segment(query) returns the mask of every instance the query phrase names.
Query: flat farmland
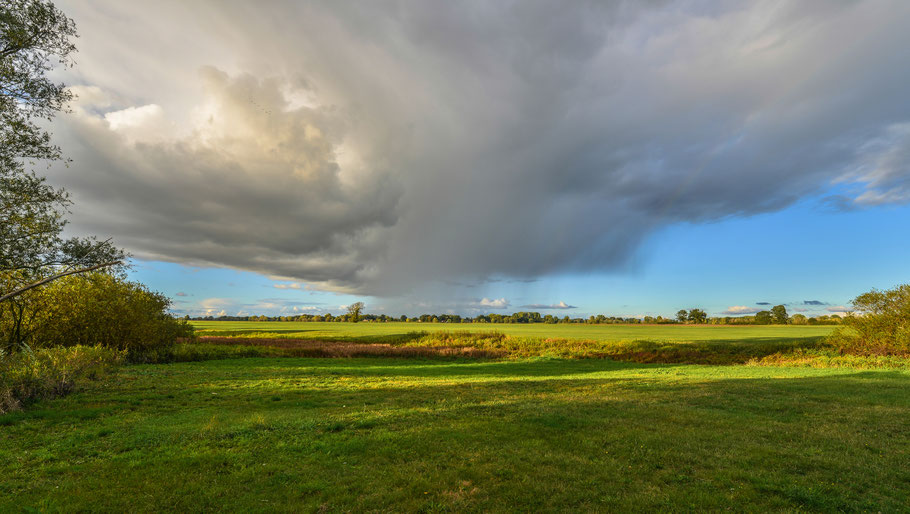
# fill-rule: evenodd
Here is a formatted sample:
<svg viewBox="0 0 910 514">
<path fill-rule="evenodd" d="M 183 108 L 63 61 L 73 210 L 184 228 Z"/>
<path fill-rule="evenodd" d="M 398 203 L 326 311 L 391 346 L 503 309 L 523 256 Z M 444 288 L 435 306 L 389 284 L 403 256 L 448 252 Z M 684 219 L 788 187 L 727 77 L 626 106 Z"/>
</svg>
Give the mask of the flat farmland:
<svg viewBox="0 0 910 514">
<path fill-rule="evenodd" d="M 444 323 L 302 322 L 192 321 L 200 336 L 241 337 L 264 337 L 321 340 L 362 341 L 368 342 L 373 339 L 391 336 L 403 336 L 417 332 L 435 333 L 440 332 L 469 332 L 473 333 L 496 332 L 510 336 L 525 338 L 586 340 L 604 342 L 613 342 L 642 340 L 660 342 L 736 342 L 803 341 L 823 338 L 832 332 L 834 326 L 795 326 L 791 325 L 745 326 L 705 325 L 545 324 L 494 324 L 474 323 L 456 324 Z"/>
<path fill-rule="evenodd" d="M 561 512 L 716 511 L 761 512 L 843 511 L 906 512 L 910 491 L 910 376 L 907 371 L 619 363 L 605 359 L 527 359 L 485 360 L 248 358 L 186 363 L 127 366 L 112 380 L 91 383 L 75 395 L 34 404 L 28 411 L 0 416 L 0 512 L 208 512 Z"/>
</svg>

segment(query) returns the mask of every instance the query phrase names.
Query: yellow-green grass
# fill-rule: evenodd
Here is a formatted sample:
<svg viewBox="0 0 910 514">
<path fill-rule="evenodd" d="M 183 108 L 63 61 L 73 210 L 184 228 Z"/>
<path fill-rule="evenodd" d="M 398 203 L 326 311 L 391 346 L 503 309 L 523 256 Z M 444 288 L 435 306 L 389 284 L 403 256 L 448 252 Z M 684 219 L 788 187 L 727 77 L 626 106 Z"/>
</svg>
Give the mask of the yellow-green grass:
<svg viewBox="0 0 910 514">
<path fill-rule="evenodd" d="M 255 345 L 294 346 L 287 341 L 293 339 L 302 342 L 290 353 L 299 356 L 321 356 L 306 348 L 305 341 L 327 341 L 362 344 L 382 344 L 394 347 L 388 354 L 395 354 L 402 347 L 469 349 L 491 356 L 510 357 L 545 356 L 549 357 L 598 358 L 643 362 L 719 364 L 735 364 L 801 349 L 813 350 L 824 349 L 824 339 L 832 327 L 802 326 L 751 326 L 743 327 L 721 326 L 575 325 L 372 323 L 220 322 L 194 322 L 205 343 Z"/>
<path fill-rule="evenodd" d="M 404 336 L 416 332 L 497 332 L 516 337 L 573 339 L 612 342 L 619 341 L 642 340 L 669 342 L 730 341 L 757 341 L 820 338 L 830 334 L 834 326 L 797 326 L 789 325 L 747 326 L 699 325 L 623 325 L 563 324 L 482 324 L 412 323 L 392 322 L 388 323 L 304 322 L 191 321 L 200 335 L 263 337 L 370 342 L 393 336 Z"/>
<path fill-rule="evenodd" d="M 486 361 L 450 361 L 388 358 L 354 359 L 251 358 L 126 367 L 116 376 L 63 399 L 41 401 L 28 410 L 0 417 L 0 511 L 240 511 L 244 512 L 291 511 L 662 511 L 722 510 L 745 511 L 903 511 L 910 500 L 910 372 L 737 366 L 648 365 L 600 360 L 521 359 Z"/>
</svg>

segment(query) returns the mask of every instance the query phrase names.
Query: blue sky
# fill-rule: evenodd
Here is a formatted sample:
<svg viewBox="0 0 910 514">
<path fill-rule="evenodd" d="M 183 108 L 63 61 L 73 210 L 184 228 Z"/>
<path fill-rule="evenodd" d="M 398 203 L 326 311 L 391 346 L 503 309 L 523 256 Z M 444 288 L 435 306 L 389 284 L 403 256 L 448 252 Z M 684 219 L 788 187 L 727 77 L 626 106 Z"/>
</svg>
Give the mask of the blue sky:
<svg viewBox="0 0 910 514">
<path fill-rule="evenodd" d="M 815 314 L 840 311 L 851 298 L 873 287 L 887 288 L 908 280 L 906 232 L 910 224 L 910 72 L 905 49 L 910 47 L 910 2 L 899 0 L 732 2 L 717 1 L 556 3 L 552 2 L 240 2 L 215 0 L 138 2 L 60 0 L 60 6 L 79 26 L 77 66 L 53 73 L 77 95 L 70 113 L 53 120 L 54 139 L 72 162 L 48 169 L 48 181 L 69 191 L 73 201 L 68 233 L 109 237 L 136 257 L 135 278 L 178 299 L 176 311 L 197 314 L 336 312 L 359 299 L 374 313 L 501 312 L 530 309 L 561 314 L 672 315 L 677 309 L 700 307 L 712 314 L 753 312 L 765 302 Z"/>
</svg>

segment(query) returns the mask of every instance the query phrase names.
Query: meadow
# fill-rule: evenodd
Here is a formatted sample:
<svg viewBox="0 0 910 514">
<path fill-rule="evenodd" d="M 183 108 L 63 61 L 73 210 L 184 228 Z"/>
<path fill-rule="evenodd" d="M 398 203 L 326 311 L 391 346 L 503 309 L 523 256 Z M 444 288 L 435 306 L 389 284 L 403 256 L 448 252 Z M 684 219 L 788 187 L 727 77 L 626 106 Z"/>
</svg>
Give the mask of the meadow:
<svg viewBox="0 0 910 514">
<path fill-rule="evenodd" d="M 755 327 L 496 325 L 422 326 L 422 336 L 412 337 L 414 324 L 280 323 L 198 323 L 201 342 L 182 345 L 240 358 L 126 366 L 110 378 L 85 383 L 77 393 L 0 416 L 0 511 L 313 511 L 596 511 L 600 510 L 899 511 L 910 499 L 910 369 L 901 358 L 870 366 L 870 361 L 806 362 L 753 359 L 733 365 L 625 362 L 611 358 L 555 358 L 512 351 L 498 358 L 299 357 L 292 350 L 308 343 L 362 347 L 414 348 L 429 344 L 546 344 L 598 349 L 650 344 L 657 348 L 696 347 L 705 352 L 732 345 L 747 348 L 783 347 L 816 353 L 830 327 Z"/>
<path fill-rule="evenodd" d="M 610 358 L 616 360 L 645 362 L 707 364 L 738 364 L 800 350 L 815 352 L 824 347 L 824 339 L 834 328 L 829 326 L 618 325 L 572 324 L 458 324 L 434 323 L 264 322 L 217 322 L 193 321 L 199 336 L 207 343 L 264 347 L 281 347 L 285 355 L 306 356 L 367 356 L 381 354 L 392 356 L 464 355 L 487 357 L 507 357 Z"/>
<path fill-rule="evenodd" d="M 129 366 L 111 381 L 93 383 L 79 393 L 0 418 L 0 511 L 341 511 L 451 511 L 734 510 L 751 511 L 838 510 L 898 511 L 906 508 L 910 490 L 910 375 L 906 371 L 716 366 L 644 365 L 603 360 L 530 359 L 473 361 L 455 360 L 251 358 L 188 363 Z"/>
<path fill-rule="evenodd" d="M 410 333 L 419 332 L 437 333 L 442 332 L 496 332 L 516 337 L 537 338 L 556 338 L 613 342 L 628 340 L 641 340 L 683 342 L 712 341 L 757 341 L 819 338 L 828 335 L 835 327 L 827 326 L 766 325 L 760 326 L 699 325 L 556 324 L 508 324 L 474 323 L 467 324 L 391 322 L 387 323 L 301 322 L 191 321 L 200 336 L 214 336 L 265 337 L 364 342 L 374 342 L 390 336 L 405 336 Z"/>
</svg>

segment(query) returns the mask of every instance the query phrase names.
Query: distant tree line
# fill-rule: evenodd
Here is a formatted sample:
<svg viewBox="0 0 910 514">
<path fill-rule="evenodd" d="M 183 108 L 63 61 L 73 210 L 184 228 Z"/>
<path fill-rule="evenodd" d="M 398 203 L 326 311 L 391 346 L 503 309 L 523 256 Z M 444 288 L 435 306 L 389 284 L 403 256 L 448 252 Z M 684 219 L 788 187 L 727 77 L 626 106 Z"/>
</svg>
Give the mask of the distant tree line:
<svg viewBox="0 0 910 514">
<path fill-rule="evenodd" d="M 729 325 L 839 325 L 843 319 L 838 315 L 823 315 L 815 317 L 808 317 L 802 314 L 789 315 L 784 305 L 777 305 L 768 310 L 759 311 L 753 315 L 710 317 L 701 309 L 679 310 L 674 321 L 678 323 L 695 324 Z M 648 318 L 644 317 L 646 324 Z"/>
<path fill-rule="evenodd" d="M 675 318 L 667 318 L 660 316 L 629 317 L 607 316 L 602 314 L 590 316 L 586 318 L 565 316 L 561 317 L 550 314 L 542 315 L 538 312 L 517 312 L 510 314 L 481 314 L 473 317 L 454 314 L 424 314 L 412 317 L 406 315 L 394 316 L 383 314 L 365 314 L 361 312 L 364 307 L 360 301 L 356 303 L 357 308 L 336 316 L 330 313 L 322 314 L 308 314 L 273 316 L 258 315 L 242 316 L 210 316 L 187 318 L 202 321 L 260 321 L 283 322 L 287 321 L 308 322 L 381 322 L 446 323 L 557 324 L 700 324 L 723 325 L 760 325 L 781 324 L 804 325 L 839 325 L 842 319 L 836 315 L 826 315 L 808 318 L 802 314 L 788 315 L 784 305 L 775 306 L 769 311 L 761 311 L 753 315 L 745 316 L 708 317 L 705 311 L 697 308 L 680 310 Z"/>
</svg>

